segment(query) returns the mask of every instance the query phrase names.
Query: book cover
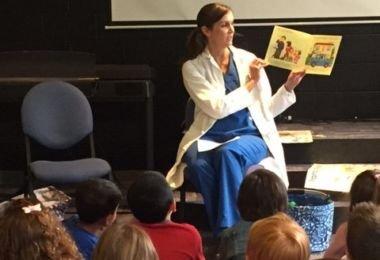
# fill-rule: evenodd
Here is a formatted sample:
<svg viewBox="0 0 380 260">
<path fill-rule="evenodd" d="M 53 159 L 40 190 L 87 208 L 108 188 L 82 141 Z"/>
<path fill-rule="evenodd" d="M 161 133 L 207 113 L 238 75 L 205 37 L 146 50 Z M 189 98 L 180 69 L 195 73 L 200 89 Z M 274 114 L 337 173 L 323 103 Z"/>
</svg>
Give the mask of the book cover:
<svg viewBox="0 0 380 260">
<path fill-rule="evenodd" d="M 275 26 L 273 31 L 265 57 L 265 61 L 272 66 L 290 70 L 301 70 L 305 69 L 307 74 L 329 75 L 331 74 L 336 58 L 342 37 L 337 35 L 313 35 L 299 31 L 279 26 Z"/>
</svg>

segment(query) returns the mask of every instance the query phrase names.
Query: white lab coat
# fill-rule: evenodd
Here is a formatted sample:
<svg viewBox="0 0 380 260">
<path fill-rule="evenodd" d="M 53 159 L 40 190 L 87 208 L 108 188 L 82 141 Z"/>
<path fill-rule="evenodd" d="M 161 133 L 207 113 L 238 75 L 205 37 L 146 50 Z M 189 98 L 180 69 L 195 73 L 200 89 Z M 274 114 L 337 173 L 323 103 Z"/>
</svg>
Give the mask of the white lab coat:
<svg viewBox="0 0 380 260">
<path fill-rule="evenodd" d="M 281 113 L 296 101 L 294 92 L 288 92 L 282 85 L 279 89 L 273 96 L 270 84 L 264 69 L 261 70 L 260 79 L 256 86 L 249 92 L 245 87 L 249 74 L 249 65 L 257 56 L 247 51 L 230 46 L 230 49 L 233 54 L 233 58 L 236 65 L 241 86 L 228 94 L 225 94 L 225 90 L 223 74 L 219 66 L 206 48 L 204 52 L 195 58 L 184 63 L 182 70 L 184 84 L 190 96 L 195 102 L 194 122 L 190 127 L 181 140 L 177 154 L 175 165 L 169 170 L 166 178 L 169 184 L 172 188 L 176 188 L 182 185 L 184 177 L 183 172 L 186 165 L 182 160 L 183 156 L 192 143 L 197 140 L 211 128 L 216 121 L 238 111 L 247 107 L 253 120 L 267 145 L 270 152 L 275 160 L 268 160 L 264 159 L 263 166 L 275 172 L 284 182 L 287 187 L 289 185 L 286 168 L 283 149 L 277 129 L 273 118 Z"/>
</svg>

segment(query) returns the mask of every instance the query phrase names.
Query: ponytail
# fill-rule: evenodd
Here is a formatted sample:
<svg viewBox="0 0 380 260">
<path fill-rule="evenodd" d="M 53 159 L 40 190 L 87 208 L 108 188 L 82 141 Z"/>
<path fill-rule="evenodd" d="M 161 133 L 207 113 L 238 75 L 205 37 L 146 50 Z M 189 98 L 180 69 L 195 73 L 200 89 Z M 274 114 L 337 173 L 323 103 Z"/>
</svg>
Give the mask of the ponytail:
<svg viewBox="0 0 380 260">
<path fill-rule="evenodd" d="M 197 27 L 190 33 L 187 40 L 187 45 L 186 43 L 187 50 L 185 58 L 185 61 L 190 60 L 195 58 L 200 54 L 202 53 L 205 48 L 207 44 L 207 40 L 199 27 Z"/>
</svg>

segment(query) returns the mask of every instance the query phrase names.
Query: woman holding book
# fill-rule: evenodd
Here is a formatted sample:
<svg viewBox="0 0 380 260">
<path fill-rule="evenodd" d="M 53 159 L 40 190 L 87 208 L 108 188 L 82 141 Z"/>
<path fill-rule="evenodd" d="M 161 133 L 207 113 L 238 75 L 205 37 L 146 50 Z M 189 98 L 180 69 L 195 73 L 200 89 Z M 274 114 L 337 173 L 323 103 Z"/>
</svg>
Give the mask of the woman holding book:
<svg viewBox="0 0 380 260">
<path fill-rule="evenodd" d="M 197 28 L 189 35 L 187 56 L 182 68 L 184 84 L 190 96 L 195 103 L 194 121 L 180 143 L 176 162 L 167 175 L 168 182 L 174 188 L 180 186 L 183 181 L 183 170 L 187 165 L 187 173 L 190 180 L 198 189 L 202 193 L 211 226 L 216 235 L 223 229 L 229 227 L 236 223 L 240 218 L 236 206 L 236 200 L 240 184 L 248 168 L 261 162 L 272 162 L 270 167 L 288 186 L 288 182 L 282 146 L 279 135 L 276 129 L 274 118 L 295 102 L 295 96 L 293 90 L 301 81 L 305 72 L 291 72 L 282 87 L 272 96 L 270 83 L 264 70 L 266 63 L 251 53 L 233 46 L 234 28 L 234 17 L 230 8 L 224 4 L 213 3 L 203 6 L 197 15 Z M 267 160 L 271 156 L 275 160 Z"/>
</svg>

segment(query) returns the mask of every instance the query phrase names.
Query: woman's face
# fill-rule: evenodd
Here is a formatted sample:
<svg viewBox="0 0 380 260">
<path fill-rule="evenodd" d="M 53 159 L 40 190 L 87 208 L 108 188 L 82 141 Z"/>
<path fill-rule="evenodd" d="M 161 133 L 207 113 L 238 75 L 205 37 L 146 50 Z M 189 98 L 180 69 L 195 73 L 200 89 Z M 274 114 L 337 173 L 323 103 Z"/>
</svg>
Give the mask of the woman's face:
<svg viewBox="0 0 380 260">
<path fill-rule="evenodd" d="M 231 11 L 230 11 L 223 16 L 220 20 L 215 23 L 214 24 L 211 29 L 208 28 L 204 26 L 202 29 L 203 33 L 204 33 L 208 40 L 208 44 L 210 45 L 217 46 L 221 48 L 225 48 L 230 46 L 233 42 L 233 38 L 235 30 L 234 27 L 234 17 Z"/>
</svg>

